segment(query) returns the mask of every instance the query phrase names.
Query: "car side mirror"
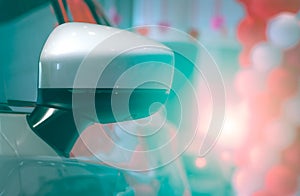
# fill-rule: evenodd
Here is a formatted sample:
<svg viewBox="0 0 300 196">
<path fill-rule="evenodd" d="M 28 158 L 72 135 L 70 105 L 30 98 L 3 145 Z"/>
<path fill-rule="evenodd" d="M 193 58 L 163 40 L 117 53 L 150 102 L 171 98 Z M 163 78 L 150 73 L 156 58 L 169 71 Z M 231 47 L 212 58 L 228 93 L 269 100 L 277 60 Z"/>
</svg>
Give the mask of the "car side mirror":
<svg viewBox="0 0 300 196">
<path fill-rule="evenodd" d="M 39 80 L 37 105 L 32 113 L 27 118 L 28 123 L 33 131 L 61 155 L 68 156 L 81 131 L 85 129 L 88 125 L 95 122 L 108 123 L 144 118 L 156 112 L 164 104 L 168 97 L 172 83 L 174 66 L 174 56 L 172 51 L 162 44 L 131 32 L 110 27 L 84 23 L 66 23 L 59 26 L 51 33 L 42 50 L 39 65 Z"/>
</svg>

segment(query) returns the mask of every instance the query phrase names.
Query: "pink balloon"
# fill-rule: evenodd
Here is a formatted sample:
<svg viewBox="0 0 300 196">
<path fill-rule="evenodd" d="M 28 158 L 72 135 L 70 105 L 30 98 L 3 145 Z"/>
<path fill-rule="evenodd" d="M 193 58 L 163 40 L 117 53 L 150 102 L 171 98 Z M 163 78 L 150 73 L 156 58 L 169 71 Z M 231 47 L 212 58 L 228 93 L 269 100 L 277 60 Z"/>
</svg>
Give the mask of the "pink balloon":
<svg viewBox="0 0 300 196">
<path fill-rule="evenodd" d="M 299 174 L 300 174 L 300 142 L 298 141 L 289 146 L 288 148 L 283 151 L 283 162 L 288 166 L 293 169 L 293 170 Z"/>
<path fill-rule="evenodd" d="M 244 153 L 247 152 L 250 148 L 250 146 L 249 148 L 250 142 L 249 142 L 248 141 L 245 145 L 236 150 L 234 156 L 234 164 L 238 167 L 242 167 L 246 165 L 249 161 L 249 157 L 248 153 Z M 248 143 L 249 143 L 249 146 L 248 144 L 247 146 Z"/>
<path fill-rule="evenodd" d="M 273 69 L 270 73 L 267 79 L 267 90 L 275 97 L 280 99 L 281 100 L 285 100 L 288 98 L 292 97 L 297 92 L 299 83 L 297 75 L 287 69 L 282 67 L 278 67 L 278 68 Z"/>
<path fill-rule="evenodd" d="M 281 114 L 281 104 L 280 100 L 279 100 L 268 92 L 262 92 L 264 93 L 259 93 L 256 97 L 250 100 L 250 112 L 254 115 L 251 115 L 250 124 L 253 130 L 262 131 L 264 131 L 260 129 L 264 128 L 267 123 L 273 120 L 278 118 Z"/>
<path fill-rule="evenodd" d="M 268 191 L 275 195 L 290 195 L 294 194 L 297 190 L 298 181 L 298 177 L 293 170 L 292 170 L 286 166 L 281 164 L 282 165 L 277 165 L 271 168 L 267 174 L 265 180 L 265 186 Z"/>
<path fill-rule="evenodd" d="M 290 123 L 295 126 L 295 127 L 300 126 L 300 93 L 297 93 L 297 95 L 289 99 L 285 102 L 284 102 L 283 106 L 284 110 L 284 115 L 289 123 Z"/>
<path fill-rule="evenodd" d="M 214 30 L 219 30 L 223 28 L 225 20 L 223 16 L 219 15 L 217 15 L 213 17 L 211 21 L 211 25 Z"/>
<path fill-rule="evenodd" d="M 249 152 L 249 161 L 247 165 L 252 168 L 256 171 L 261 173 L 265 173 L 270 167 L 278 163 L 279 161 L 279 152 L 274 149 L 273 149 L 266 145 L 265 146 L 261 144 L 262 145 L 257 145 L 250 149 Z"/>
<path fill-rule="evenodd" d="M 252 196 L 277 196 L 273 194 L 266 190 L 261 190 L 259 191 L 258 191 L 252 194 Z"/>
<path fill-rule="evenodd" d="M 265 129 L 263 134 L 265 143 L 267 145 L 271 148 L 276 149 L 280 151 L 289 146 L 295 139 L 296 134 L 295 129 L 292 125 L 286 122 L 281 120 L 277 120 L 270 123 L 266 126 L 266 129 Z"/>
<path fill-rule="evenodd" d="M 253 69 L 241 69 L 236 75 L 235 82 L 234 86 L 235 85 L 236 90 L 241 97 L 244 98 L 248 98 L 256 96 L 259 92 L 261 92 L 264 87 L 264 79 L 263 74 Z"/>
<path fill-rule="evenodd" d="M 300 73 L 300 54 L 299 56 L 300 50 L 300 43 L 294 47 L 289 49 L 285 51 L 284 56 L 284 66 L 286 67 L 294 73 L 296 73 L 299 77 Z"/>
<path fill-rule="evenodd" d="M 239 65 L 243 68 L 247 68 L 251 67 L 251 63 L 250 54 L 251 48 L 249 47 L 243 47 L 243 48 L 239 55 Z"/>
<path fill-rule="evenodd" d="M 241 168 L 243 169 L 239 169 L 234 173 L 233 180 L 233 184 L 234 188 L 238 195 L 250 195 L 256 191 L 263 187 L 263 176 L 259 173 L 252 170 L 250 170 L 246 168 Z"/>
</svg>

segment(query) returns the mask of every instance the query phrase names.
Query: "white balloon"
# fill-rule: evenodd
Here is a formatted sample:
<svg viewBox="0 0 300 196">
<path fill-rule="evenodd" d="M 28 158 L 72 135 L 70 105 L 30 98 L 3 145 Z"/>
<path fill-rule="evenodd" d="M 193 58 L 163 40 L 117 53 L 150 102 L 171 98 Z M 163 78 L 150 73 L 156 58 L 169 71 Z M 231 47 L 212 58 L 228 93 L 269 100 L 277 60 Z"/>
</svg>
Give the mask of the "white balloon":
<svg viewBox="0 0 300 196">
<path fill-rule="evenodd" d="M 267 42 L 262 42 L 254 46 L 251 52 L 251 55 L 253 66 L 256 70 L 262 72 L 266 72 L 277 66 L 279 66 L 281 63 L 283 58 L 282 51 L 278 48 Z"/>
<path fill-rule="evenodd" d="M 264 87 L 264 74 L 253 69 L 243 69 L 236 74 L 235 81 L 234 80 L 235 84 L 234 83 L 237 92 L 241 97 L 242 98 L 246 98 L 246 99 L 254 96 L 261 91 Z"/>
<path fill-rule="evenodd" d="M 300 38 L 300 26 L 298 21 L 295 15 L 291 13 L 282 13 L 274 18 L 270 21 L 267 27 L 267 34 L 268 38 L 274 45 L 284 49 L 290 48 L 294 46 L 299 42 Z"/>
</svg>

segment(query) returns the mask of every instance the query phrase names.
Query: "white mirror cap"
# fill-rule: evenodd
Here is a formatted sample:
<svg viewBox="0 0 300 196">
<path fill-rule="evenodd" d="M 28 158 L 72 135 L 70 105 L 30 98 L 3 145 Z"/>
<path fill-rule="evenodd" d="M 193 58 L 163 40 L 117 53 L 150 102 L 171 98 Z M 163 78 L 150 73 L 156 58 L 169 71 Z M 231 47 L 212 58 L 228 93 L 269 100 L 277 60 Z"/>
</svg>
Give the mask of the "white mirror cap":
<svg viewBox="0 0 300 196">
<path fill-rule="evenodd" d="M 41 54 L 39 68 L 39 88 L 135 88 L 139 87 L 144 88 L 157 88 L 170 89 L 172 84 L 174 65 L 174 54 L 169 48 L 160 43 L 128 31 L 106 26 L 84 23 L 66 23 L 54 29 L 45 44 Z"/>
</svg>

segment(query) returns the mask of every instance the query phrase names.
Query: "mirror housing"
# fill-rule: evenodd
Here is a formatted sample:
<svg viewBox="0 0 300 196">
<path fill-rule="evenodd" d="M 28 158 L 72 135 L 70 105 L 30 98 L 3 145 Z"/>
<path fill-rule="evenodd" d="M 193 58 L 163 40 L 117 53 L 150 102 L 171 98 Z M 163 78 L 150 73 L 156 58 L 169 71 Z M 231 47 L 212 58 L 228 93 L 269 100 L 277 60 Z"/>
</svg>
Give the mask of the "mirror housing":
<svg viewBox="0 0 300 196">
<path fill-rule="evenodd" d="M 51 146 L 60 154 L 68 156 L 81 131 L 85 129 L 89 124 L 97 122 L 104 123 L 110 123 L 137 119 L 146 117 L 158 111 L 161 106 L 165 103 L 168 97 L 172 83 L 174 66 L 174 56 L 172 51 L 167 47 L 157 42 L 131 32 L 101 25 L 82 23 L 66 23 L 59 26 L 51 33 L 42 50 L 39 65 L 39 80 L 37 106 L 27 118 L 29 124 L 33 131 Z"/>
</svg>

